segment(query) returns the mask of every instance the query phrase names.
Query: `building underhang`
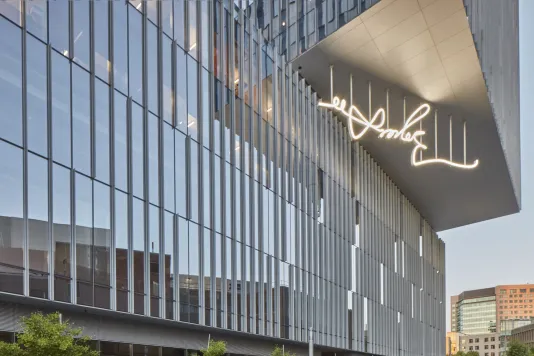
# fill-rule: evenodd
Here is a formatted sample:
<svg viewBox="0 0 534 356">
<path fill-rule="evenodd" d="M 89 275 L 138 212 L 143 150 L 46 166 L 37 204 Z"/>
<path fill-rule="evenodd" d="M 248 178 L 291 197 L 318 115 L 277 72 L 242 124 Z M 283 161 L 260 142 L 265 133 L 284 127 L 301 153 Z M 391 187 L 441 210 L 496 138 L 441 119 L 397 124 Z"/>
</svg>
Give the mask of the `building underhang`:
<svg viewBox="0 0 534 356">
<path fill-rule="evenodd" d="M 326 103 L 331 101 L 330 66 L 333 65 L 333 95 L 350 100 L 350 76 L 353 76 L 353 102 L 363 112 L 369 112 L 369 81 L 372 86 L 372 112 L 386 105 L 386 90 L 389 90 L 390 127 L 400 129 L 403 125 L 404 97 L 408 115 L 424 102 L 439 111 L 435 122 L 434 111 L 422 122 L 422 129 L 427 132 L 424 143 L 429 147 L 423 158 L 441 157 L 449 159 L 451 155 L 454 161 L 464 162 L 464 120 L 466 124 L 466 162 L 479 159 L 480 165 L 471 171 L 438 164 L 415 167 L 409 163 L 413 146 L 399 141 L 381 139 L 375 134 L 366 134 L 360 142 L 429 222 L 437 232 L 518 212 L 519 207 L 487 91 L 486 85 L 462 0 L 383 0 L 295 59 L 293 65 Z"/>
</svg>

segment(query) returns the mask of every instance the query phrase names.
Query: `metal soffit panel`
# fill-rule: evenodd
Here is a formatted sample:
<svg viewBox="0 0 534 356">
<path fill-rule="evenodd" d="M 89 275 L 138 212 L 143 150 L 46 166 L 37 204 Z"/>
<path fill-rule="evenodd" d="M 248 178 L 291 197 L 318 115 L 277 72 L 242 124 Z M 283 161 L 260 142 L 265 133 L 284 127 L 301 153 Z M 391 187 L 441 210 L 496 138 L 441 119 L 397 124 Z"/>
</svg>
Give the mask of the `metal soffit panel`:
<svg viewBox="0 0 534 356">
<path fill-rule="evenodd" d="M 496 124 L 494 120 L 485 82 L 469 26 L 462 0 L 383 0 L 294 60 L 293 65 L 324 101 L 330 101 L 330 64 L 334 67 L 333 94 L 350 101 L 349 76 L 353 75 L 353 102 L 363 112 L 368 112 L 368 81 L 372 83 L 372 112 L 386 107 L 386 89 L 390 90 L 390 127 L 400 129 L 403 125 L 404 96 L 408 115 L 422 103 L 428 103 L 438 111 L 436 126 L 433 112 L 424 121 L 422 129 L 426 131 L 425 142 L 429 148 L 425 155 L 434 156 L 436 149 L 440 157 L 449 158 L 452 142 L 452 157 L 456 162 L 464 159 L 463 121 L 467 128 L 466 151 L 467 162 L 479 158 L 480 164 L 475 170 L 462 170 L 443 165 L 414 167 L 410 164 L 411 146 L 395 141 L 385 141 L 372 134 L 366 135 L 360 141 L 436 230 L 441 231 L 518 212 L 519 206 L 515 196 Z"/>
</svg>

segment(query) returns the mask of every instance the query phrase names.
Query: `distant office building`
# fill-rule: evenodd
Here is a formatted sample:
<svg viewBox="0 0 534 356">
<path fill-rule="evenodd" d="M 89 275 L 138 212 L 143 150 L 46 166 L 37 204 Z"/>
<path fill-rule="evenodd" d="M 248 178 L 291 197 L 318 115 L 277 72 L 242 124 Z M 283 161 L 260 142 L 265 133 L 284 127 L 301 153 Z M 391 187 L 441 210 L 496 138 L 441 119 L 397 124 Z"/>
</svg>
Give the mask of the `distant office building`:
<svg viewBox="0 0 534 356">
<path fill-rule="evenodd" d="M 497 286 L 495 289 L 497 308 L 497 320 L 498 332 L 500 329 L 499 325 L 503 320 L 527 320 L 534 317 L 534 285 L 528 284 L 523 284 L 521 285 L 507 285 Z"/>
<path fill-rule="evenodd" d="M 496 317 L 496 303 L 495 288 L 488 288 L 476 290 L 466 291 L 456 296 L 451 297 L 451 331 L 470 335 L 484 334 L 495 331 Z"/>
<path fill-rule="evenodd" d="M 520 341 L 520 342 L 525 344 L 530 348 L 534 347 L 534 324 L 529 324 L 531 325 L 526 325 L 512 330 L 510 339 Z"/>
<path fill-rule="evenodd" d="M 485 333 L 487 334 L 473 335 L 459 335 L 459 351 L 467 352 L 472 351 L 478 352 L 480 356 L 497 356 L 499 352 L 499 340 L 498 333 Z"/>
<path fill-rule="evenodd" d="M 503 355 L 506 351 L 507 345 L 511 337 L 513 330 L 533 323 L 534 319 L 509 319 L 505 320 L 501 320 L 499 324 L 500 331 L 499 332 L 499 339 L 500 355 Z"/>
</svg>

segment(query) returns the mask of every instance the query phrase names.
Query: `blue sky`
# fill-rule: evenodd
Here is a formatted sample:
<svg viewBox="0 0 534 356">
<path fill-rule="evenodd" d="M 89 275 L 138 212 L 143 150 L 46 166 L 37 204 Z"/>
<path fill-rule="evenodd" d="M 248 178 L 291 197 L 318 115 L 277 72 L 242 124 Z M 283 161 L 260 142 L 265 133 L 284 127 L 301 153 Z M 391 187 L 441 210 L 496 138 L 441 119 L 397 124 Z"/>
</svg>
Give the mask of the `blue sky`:
<svg viewBox="0 0 534 356">
<path fill-rule="evenodd" d="M 534 143 L 529 137 L 534 128 L 530 107 L 534 92 L 534 69 L 532 60 L 534 56 L 534 0 L 520 0 L 520 31 L 521 121 L 522 201 L 522 211 L 518 214 L 472 225 L 440 233 L 440 237 L 446 242 L 446 251 L 447 330 L 450 330 L 449 309 L 449 297 L 467 290 L 489 287 L 500 284 L 529 283 L 534 284 L 534 232 L 532 228 L 532 220 L 534 216 Z"/>
</svg>

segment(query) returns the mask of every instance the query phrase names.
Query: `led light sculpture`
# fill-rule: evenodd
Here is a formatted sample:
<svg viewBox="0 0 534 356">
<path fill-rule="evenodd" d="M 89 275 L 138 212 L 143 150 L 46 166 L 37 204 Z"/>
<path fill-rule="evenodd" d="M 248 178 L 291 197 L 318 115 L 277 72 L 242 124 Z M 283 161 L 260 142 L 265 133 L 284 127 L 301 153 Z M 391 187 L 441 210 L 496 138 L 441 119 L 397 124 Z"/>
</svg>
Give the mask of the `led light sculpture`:
<svg viewBox="0 0 534 356">
<path fill-rule="evenodd" d="M 317 106 L 329 109 L 342 115 L 347 118 L 347 124 L 349 133 L 353 140 L 359 140 L 368 132 L 373 131 L 378 134 L 378 138 L 388 140 L 398 140 L 405 143 L 410 143 L 414 144 L 411 156 L 411 164 L 415 167 L 432 164 L 442 164 L 461 169 L 473 169 L 477 167 L 479 163 L 478 159 L 470 163 L 466 162 L 466 125 L 464 121 L 464 163 L 452 161 L 452 118 L 450 124 L 451 129 L 450 133 L 451 137 L 450 158 L 448 159 L 438 158 L 437 151 L 437 131 L 435 134 L 435 158 L 429 159 L 423 159 L 423 153 L 428 147 L 422 142 L 426 132 L 422 130 L 422 120 L 426 118 L 431 110 L 430 104 L 423 104 L 413 111 L 407 119 L 405 108 L 406 103 L 404 99 L 404 126 L 400 129 L 393 129 L 389 127 L 389 90 L 387 93 L 387 109 L 379 108 L 373 115 L 371 111 L 371 85 L 369 82 L 369 104 L 370 108 L 368 118 L 354 104 L 347 105 L 347 101 L 333 95 L 332 88 L 331 93 L 333 98 L 331 103 L 323 102 L 319 102 Z M 352 98 L 352 74 L 350 80 L 350 93 Z M 435 123 L 437 128 L 437 111 L 435 117 Z M 355 124 L 361 127 L 359 131 L 355 128 Z M 331 76 L 331 88 L 333 84 L 333 76 Z M 415 125 L 419 123 L 419 130 Z"/>
</svg>

